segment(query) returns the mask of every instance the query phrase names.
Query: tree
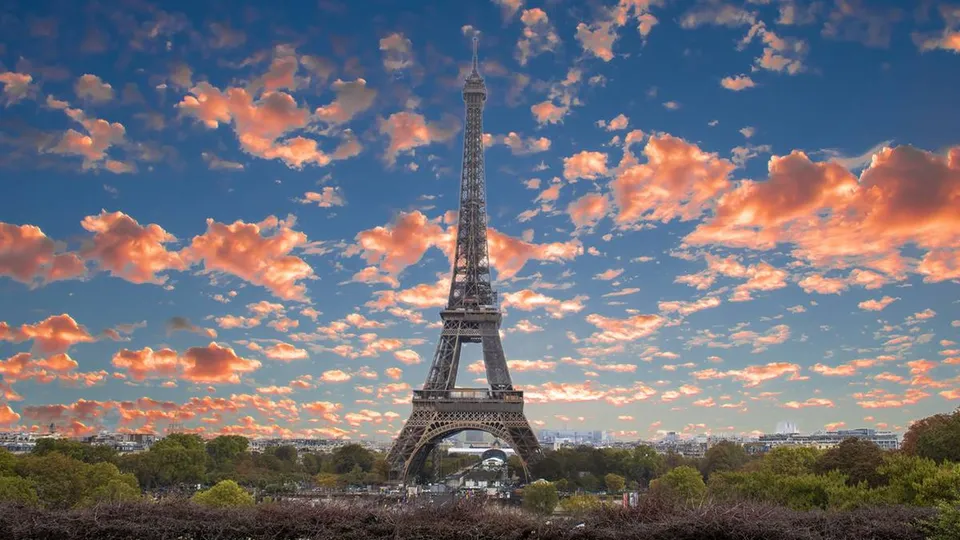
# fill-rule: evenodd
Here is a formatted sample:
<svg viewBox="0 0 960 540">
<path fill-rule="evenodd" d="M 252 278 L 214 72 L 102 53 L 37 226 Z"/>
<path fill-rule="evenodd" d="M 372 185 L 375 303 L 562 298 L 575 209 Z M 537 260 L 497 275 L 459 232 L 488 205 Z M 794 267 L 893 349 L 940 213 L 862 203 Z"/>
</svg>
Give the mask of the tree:
<svg viewBox="0 0 960 540">
<path fill-rule="evenodd" d="M 633 449 L 630 465 L 629 477 L 634 480 L 640 485 L 645 487 L 649 485 L 650 481 L 662 474 L 666 469 L 664 457 L 658 453 L 653 447 L 646 445 L 639 445 Z"/>
<path fill-rule="evenodd" d="M 902 451 L 908 454 L 931 459 L 939 463 L 946 461 L 960 462 L 960 407 L 951 414 L 939 414 L 924 418 L 913 423 L 903 437 Z"/>
<path fill-rule="evenodd" d="M 17 461 L 16 456 L 4 448 L 0 448 L 0 477 L 12 476 L 16 474 L 15 469 Z"/>
<path fill-rule="evenodd" d="M 742 446 L 730 441 L 721 441 L 708 449 L 705 454 L 701 468 L 704 476 L 708 478 L 713 472 L 720 471 L 734 471 L 740 469 L 749 459 L 745 451 Z"/>
<path fill-rule="evenodd" d="M 17 465 L 17 471 L 20 476 L 33 482 L 39 499 L 43 505 L 51 508 L 64 509 L 71 508 L 79 504 L 87 493 L 87 466 L 82 462 L 55 451 L 42 456 L 29 455 L 21 458 Z"/>
<path fill-rule="evenodd" d="M 319 473 L 315 478 L 315 482 L 321 489 L 332 490 L 337 488 L 340 484 L 339 476 L 331 473 Z"/>
<path fill-rule="evenodd" d="M 355 466 L 359 466 L 364 472 L 371 470 L 374 462 L 374 456 L 369 450 L 357 444 L 348 444 L 334 450 L 332 458 L 334 471 L 337 474 L 344 474 L 352 471 Z"/>
<path fill-rule="evenodd" d="M 203 440 L 197 435 L 176 433 L 168 436 L 154 444 L 146 454 L 143 464 L 151 473 L 158 485 L 194 484 L 202 482 L 205 473 L 207 454 Z"/>
<path fill-rule="evenodd" d="M 772 450 L 766 454 L 760 464 L 760 468 L 774 474 L 783 475 L 800 475 L 813 473 L 820 454 L 819 450 L 813 448 L 780 446 Z"/>
<path fill-rule="evenodd" d="M 583 494 L 578 495 L 573 495 L 560 500 L 560 507 L 565 511 L 576 516 L 586 514 L 594 511 L 600 508 L 602 504 L 599 498 L 595 495 Z"/>
<path fill-rule="evenodd" d="M 5 476 L 0 478 L 0 502 L 6 502 L 33 506 L 39 504 L 39 498 L 33 481 L 15 476 Z"/>
<path fill-rule="evenodd" d="M 604 476 L 604 481 L 608 492 L 619 493 L 625 489 L 626 482 L 624 477 L 613 473 L 610 473 Z"/>
<path fill-rule="evenodd" d="M 80 461 L 91 464 L 105 462 L 116 463 L 118 459 L 118 454 L 116 450 L 108 446 L 103 445 L 85 444 L 78 441 L 66 439 L 41 438 L 37 440 L 35 447 L 31 451 L 31 455 L 42 456 L 56 452 Z"/>
<path fill-rule="evenodd" d="M 550 482 L 543 480 L 539 480 L 524 487 L 522 494 L 522 504 L 525 509 L 543 515 L 548 515 L 552 513 L 557 505 L 559 499 L 556 487 Z"/>
<path fill-rule="evenodd" d="M 920 492 L 925 481 L 937 474 L 937 465 L 933 460 L 902 453 L 893 453 L 884 456 L 883 463 L 878 469 L 878 473 L 886 484 L 882 489 L 888 501 L 894 504 L 900 504 L 915 505 L 919 504 Z"/>
<path fill-rule="evenodd" d="M 209 489 L 196 493 L 191 500 L 196 503 L 207 506 L 222 508 L 229 507 L 234 507 L 253 506 L 255 503 L 253 496 L 241 487 L 234 480 L 225 480 L 218 483 Z"/>
<path fill-rule="evenodd" d="M 294 464 L 297 463 L 298 457 L 298 453 L 296 447 L 291 445 L 284 445 L 273 448 L 273 453 L 278 459 L 285 462 Z"/>
<path fill-rule="evenodd" d="M 884 462 L 884 451 L 876 444 L 868 440 L 856 438 L 849 438 L 842 441 L 835 447 L 831 448 L 822 454 L 815 465 L 816 472 L 823 473 L 836 470 L 847 476 L 847 485 L 855 485 L 865 481 L 872 487 L 878 487 L 883 481 L 878 469 Z"/>
<path fill-rule="evenodd" d="M 651 494 L 663 496 L 686 503 L 699 503 L 706 494 L 706 486 L 700 472 L 690 466 L 681 466 L 671 470 L 659 478 L 651 482 L 650 489 Z"/>
<path fill-rule="evenodd" d="M 234 435 L 222 435 L 208 441 L 205 446 L 206 451 L 214 468 L 219 468 L 231 462 L 243 454 L 248 450 L 249 443 L 248 439 L 242 436 Z"/>
</svg>

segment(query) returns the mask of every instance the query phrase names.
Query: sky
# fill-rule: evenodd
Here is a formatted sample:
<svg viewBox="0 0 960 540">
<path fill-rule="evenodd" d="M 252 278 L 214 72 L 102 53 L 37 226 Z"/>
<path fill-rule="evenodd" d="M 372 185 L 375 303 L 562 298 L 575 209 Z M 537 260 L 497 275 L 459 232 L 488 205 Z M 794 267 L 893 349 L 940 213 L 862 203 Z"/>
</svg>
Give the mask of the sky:
<svg viewBox="0 0 960 540">
<path fill-rule="evenodd" d="M 526 414 L 535 428 L 607 430 L 624 440 L 656 438 L 667 430 L 689 435 L 771 432 L 779 421 L 794 421 L 801 431 L 865 427 L 903 431 L 914 419 L 954 409 L 960 402 L 960 80 L 960 4 L 855 0 L 598 0 L 585 3 L 523 0 L 317 2 L 285 3 L 123 1 L 3 3 L 0 22 L 0 429 L 90 434 L 102 429 L 164 433 L 169 425 L 210 436 L 364 438 L 389 442 L 409 415 L 411 392 L 423 384 L 439 334 L 439 312 L 447 298 L 462 148 L 463 104 L 460 92 L 475 35 L 488 92 L 484 122 L 490 253 L 504 318 L 501 336 L 515 386 L 525 391 Z M 481 352 L 465 347 L 458 385 L 483 387 Z"/>
</svg>

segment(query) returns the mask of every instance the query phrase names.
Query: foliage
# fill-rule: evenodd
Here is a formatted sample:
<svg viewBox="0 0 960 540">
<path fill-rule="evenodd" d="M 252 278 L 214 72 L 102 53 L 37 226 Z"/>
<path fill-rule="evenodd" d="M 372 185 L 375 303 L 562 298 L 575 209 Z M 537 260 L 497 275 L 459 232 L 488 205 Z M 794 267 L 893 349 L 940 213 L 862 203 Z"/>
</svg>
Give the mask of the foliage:
<svg viewBox="0 0 960 540">
<path fill-rule="evenodd" d="M 550 482 L 539 480 L 528 485 L 523 488 L 523 507 L 528 510 L 543 515 L 548 515 L 552 513 L 556 507 L 559 499 L 556 487 Z"/>
<path fill-rule="evenodd" d="M 216 538 L 222 540 L 364 540 L 383 537 L 395 540 L 459 540 L 466 538 L 481 540 L 614 540 L 634 538 L 646 540 L 760 540 L 924 540 L 925 534 L 916 522 L 936 516 L 932 509 L 905 507 L 871 508 L 845 512 L 802 512 L 757 504 L 713 505 L 686 508 L 670 506 L 631 508 L 608 505 L 597 511 L 570 519 L 554 517 L 545 518 L 526 512 L 462 502 L 442 505 L 326 504 L 314 506 L 302 504 L 266 504 L 241 508 L 213 508 L 182 501 L 158 503 L 133 503 L 69 510 L 0 506 L 0 538 L 7 540 L 84 540 L 93 538 L 155 540 Z"/>
<path fill-rule="evenodd" d="M 232 463 L 232 462 L 246 453 L 249 445 L 248 439 L 244 437 L 235 435 L 228 435 L 226 436 L 218 436 L 206 442 L 205 448 L 210 460 L 211 466 L 215 468 L 220 468 Z"/>
<path fill-rule="evenodd" d="M 928 534 L 928 540 L 955 540 L 960 538 L 960 506 L 942 503 L 938 505 L 938 511 L 936 517 L 932 519 L 922 521 L 922 525 Z"/>
<path fill-rule="evenodd" d="M 680 466 L 670 471 L 661 477 L 651 482 L 650 493 L 655 496 L 660 496 L 676 500 L 685 504 L 698 503 L 704 498 L 707 490 L 702 476 L 698 470 L 688 466 Z"/>
<path fill-rule="evenodd" d="M 732 471 L 741 468 L 749 459 L 744 448 L 740 445 L 730 441 L 721 441 L 708 449 L 705 454 L 700 469 L 704 477 L 708 477 L 715 472 L 724 471 Z"/>
<path fill-rule="evenodd" d="M 597 496 L 585 494 L 579 494 L 564 498 L 559 503 L 562 510 L 571 514 L 579 516 L 598 510 L 603 504 Z"/>
<path fill-rule="evenodd" d="M 5 476 L 0 478 L 0 502 L 14 503 L 26 505 L 35 505 L 39 504 L 39 500 L 34 482 L 30 480 L 14 476 Z"/>
<path fill-rule="evenodd" d="M 319 473 L 315 478 L 315 482 L 317 486 L 323 489 L 332 490 L 340 487 L 340 478 L 338 475 L 331 473 Z"/>
<path fill-rule="evenodd" d="M 626 485 L 624 477 L 613 473 L 609 473 L 604 476 L 604 481 L 607 491 L 614 493 L 620 493 L 625 489 Z"/>
<path fill-rule="evenodd" d="M 946 461 L 960 462 L 960 407 L 951 414 L 939 414 L 924 418 L 913 423 L 905 434 L 903 440 L 902 449 L 905 454 L 931 459 L 939 463 Z"/>
<path fill-rule="evenodd" d="M 68 508 L 108 501 L 115 502 L 134 500 L 139 497 L 140 491 L 136 478 L 130 474 L 122 474 L 116 466 L 107 462 L 96 463 L 91 465 L 56 452 L 52 452 L 41 456 L 31 455 L 22 457 L 17 464 L 17 473 L 35 487 L 35 491 L 40 503 L 51 508 Z"/>
<path fill-rule="evenodd" d="M 880 486 L 883 480 L 877 469 L 883 464 L 885 453 L 879 446 L 871 441 L 857 438 L 849 438 L 842 441 L 836 446 L 825 451 L 816 462 L 815 471 L 819 473 L 825 473 L 831 471 L 838 471 L 845 475 L 849 485 L 856 485 L 865 482 L 872 487 Z"/>
<path fill-rule="evenodd" d="M 580 489 L 591 491 L 600 489 L 607 474 L 613 474 L 623 477 L 627 483 L 631 481 L 646 487 L 652 479 L 666 471 L 664 457 L 658 454 L 652 447 L 641 445 L 633 449 L 600 449 L 589 447 L 566 448 L 546 452 L 543 458 L 531 465 L 531 474 L 533 478 L 541 478 L 551 481 L 567 480 L 569 490 Z"/>
<path fill-rule="evenodd" d="M 357 466 L 364 471 L 371 471 L 374 461 L 374 456 L 369 450 L 357 444 L 347 444 L 336 449 L 333 453 L 332 460 L 334 472 L 337 474 L 344 474 L 352 471 Z"/>
<path fill-rule="evenodd" d="M 198 492 L 192 497 L 192 501 L 201 505 L 219 508 L 253 506 L 255 502 L 253 496 L 232 480 L 223 480 L 207 490 Z"/>
<path fill-rule="evenodd" d="M 931 459 L 899 453 L 886 456 L 883 465 L 877 470 L 886 483 L 882 490 L 887 500 L 895 504 L 922 505 L 932 505 L 940 503 L 960 503 L 960 464 L 947 462 L 939 466 Z"/>
<path fill-rule="evenodd" d="M 758 466 L 763 470 L 774 474 L 785 475 L 796 475 L 809 474 L 815 472 L 815 468 L 821 452 L 814 448 L 781 446 L 775 448 L 764 455 Z"/>
<path fill-rule="evenodd" d="M 39 438 L 31 452 L 34 456 L 42 456 L 55 452 L 68 456 L 74 459 L 88 463 L 96 463 L 105 462 L 116 463 L 118 459 L 118 452 L 109 446 L 101 445 L 85 444 L 78 441 L 66 439 Z"/>
<path fill-rule="evenodd" d="M 17 460 L 16 456 L 4 448 L 0 448 L 0 477 L 15 475 L 15 467 Z"/>
</svg>

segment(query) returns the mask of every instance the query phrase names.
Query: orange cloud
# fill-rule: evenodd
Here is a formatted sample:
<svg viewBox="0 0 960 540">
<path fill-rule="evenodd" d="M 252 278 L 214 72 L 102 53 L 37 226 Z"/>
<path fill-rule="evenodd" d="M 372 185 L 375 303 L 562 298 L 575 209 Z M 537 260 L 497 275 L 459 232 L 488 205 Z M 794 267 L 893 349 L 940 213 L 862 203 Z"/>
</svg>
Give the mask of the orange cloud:
<svg viewBox="0 0 960 540">
<path fill-rule="evenodd" d="M 624 341 L 634 341 L 652 334 L 665 324 L 666 320 L 658 315 L 635 315 L 626 319 L 616 319 L 590 313 L 585 320 L 601 330 L 594 333 L 586 340 L 591 343 L 618 343 Z"/>
<path fill-rule="evenodd" d="M 35 324 L 25 324 L 15 329 L 11 329 L 6 323 L 0 323 L 0 340 L 19 342 L 32 340 L 34 349 L 43 354 L 62 353 L 75 344 L 93 342 L 97 339 L 67 314 L 51 316 Z"/>
<path fill-rule="evenodd" d="M 734 91 L 741 91 L 746 89 L 755 87 L 755 84 L 751 77 L 747 75 L 736 75 L 734 76 L 726 77 L 721 80 L 721 84 L 723 88 Z"/>
<path fill-rule="evenodd" d="M 96 261 L 101 268 L 108 271 L 113 275 L 137 284 L 148 283 L 164 283 L 167 277 L 157 277 L 156 273 L 171 269 L 184 270 L 186 265 L 178 253 L 167 251 L 163 244 L 177 241 L 175 237 L 171 235 L 158 225 L 151 224 L 144 227 L 131 217 L 121 212 L 108 213 L 104 210 L 98 215 L 85 216 L 80 225 L 86 230 L 94 233 L 92 240 L 81 249 L 80 253 L 85 259 Z"/>
<path fill-rule="evenodd" d="M 182 377 L 187 380 L 200 383 L 239 383 L 239 374 L 255 371 L 262 365 L 259 361 L 247 359 L 237 356 L 232 348 L 221 346 L 214 341 L 205 347 L 191 347 L 184 354 L 182 358 L 184 369 Z"/>
<path fill-rule="evenodd" d="M 563 175 L 565 179 L 571 182 L 575 182 L 579 179 L 595 180 L 602 176 L 606 176 L 608 171 L 607 164 L 607 155 L 601 152 L 589 151 L 582 151 L 574 155 L 563 159 L 564 167 Z"/>
<path fill-rule="evenodd" d="M 720 199 L 714 216 L 699 225 L 685 240 L 692 244 L 710 243 L 745 248 L 767 250 L 781 244 L 793 244 L 793 257 L 822 268 L 840 268 L 858 265 L 895 277 L 910 269 L 919 273 L 929 282 L 943 281 L 953 275 L 950 264 L 939 264 L 950 259 L 960 238 L 960 218 L 949 202 L 960 193 L 960 147 L 951 148 L 942 156 L 906 146 L 879 150 L 859 179 L 836 162 L 814 163 L 804 153 L 796 151 L 787 156 L 772 158 L 769 165 L 770 175 L 766 182 L 745 181 Z M 907 244 L 926 251 L 924 258 L 929 263 L 913 267 L 900 253 Z"/>
<path fill-rule="evenodd" d="M 206 271 L 219 271 L 234 275 L 251 283 L 265 287 L 278 297 L 287 300 L 306 301 L 306 286 L 302 281 L 313 277 L 314 273 L 312 267 L 302 259 L 290 253 L 307 242 L 307 235 L 291 229 L 294 223 L 280 220 L 273 216 L 269 216 L 261 223 L 248 223 L 238 220 L 229 225 L 207 219 L 207 232 L 193 238 L 191 245 L 184 250 L 184 259 L 193 263 L 203 262 Z M 275 230 L 272 236 L 264 236 L 263 232 Z"/>
<path fill-rule="evenodd" d="M 860 309 L 870 311 L 881 311 L 889 305 L 899 299 L 888 296 L 885 296 L 878 300 L 874 299 L 861 302 L 857 305 Z"/>
<path fill-rule="evenodd" d="M 561 318 L 568 314 L 580 312 L 585 307 L 583 302 L 589 298 L 585 296 L 578 296 L 568 300 L 560 300 L 529 289 L 524 289 L 511 293 L 503 293 L 502 298 L 502 307 L 515 307 L 523 311 L 531 311 L 542 307 L 555 318 Z"/>
<path fill-rule="evenodd" d="M 297 348 L 294 346 L 283 342 L 279 342 L 265 349 L 264 350 L 264 354 L 271 359 L 290 362 L 289 361 L 304 359 L 308 358 L 308 354 L 306 350 Z"/>
<path fill-rule="evenodd" d="M 454 137 L 460 130 L 460 122 L 455 116 L 446 116 L 443 120 L 435 122 L 428 122 L 423 115 L 417 113 L 402 111 L 391 115 L 386 120 L 380 119 L 379 132 L 389 138 L 389 144 L 384 157 L 387 163 L 392 166 L 396 161 L 399 154 L 410 152 L 416 148 L 438 142 L 445 142 Z"/>
<path fill-rule="evenodd" d="M 354 81 L 345 81 L 338 79 L 331 86 L 337 97 L 329 105 L 317 108 L 315 114 L 319 119 L 328 123 L 339 124 L 347 122 L 360 113 L 370 108 L 377 94 L 376 90 L 367 87 L 365 79 L 359 78 Z"/>
<path fill-rule="evenodd" d="M 57 253 L 56 243 L 44 234 L 40 228 L 32 225 L 14 225 L 0 222 L 0 276 L 8 276 L 23 283 L 48 282 L 78 277 L 86 274 L 82 260 L 75 253 Z"/>
<path fill-rule="evenodd" d="M 666 134 L 650 137 L 643 152 L 647 159 L 646 163 L 639 164 L 634 156 L 627 150 L 611 185 L 618 213 L 615 219 L 620 224 L 630 224 L 641 220 L 667 222 L 674 219 L 689 220 L 698 218 L 708 207 L 716 197 L 727 190 L 730 184 L 728 176 L 735 168 L 734 164 L 713 154 L 704 152 L 697 146 L 675 137 Z"/>
</svg>

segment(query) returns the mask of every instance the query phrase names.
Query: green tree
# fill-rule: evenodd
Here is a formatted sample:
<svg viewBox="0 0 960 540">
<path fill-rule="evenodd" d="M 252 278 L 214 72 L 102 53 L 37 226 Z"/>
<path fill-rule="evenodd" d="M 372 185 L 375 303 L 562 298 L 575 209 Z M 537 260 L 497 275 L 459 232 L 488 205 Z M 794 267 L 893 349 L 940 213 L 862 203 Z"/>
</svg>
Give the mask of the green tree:
<svg viewBox="0 0 960 540">
<path fill-rule="evenodd" d="M 662 474 L 666 469 L 664 457 L 656 451 L 653 447 L 646 445 L 639 445 L 633 449 L 630 464 L 630 469 L 628 473 L 628 477 L 636 481 L 640 485 L 645 487 L 649 485 L 650 481 Z"/>
<path fill-rule="evenodd" d="M 126 480 L 121 478 L 114 478 L 109 480 L 105 483 L 92 489 L 89 494 L 84 500 L 85 504 L 93 505 L 107 503 L 117 503 L 137 501 L 141 498 L 141 493 L 140 489 Z"/>
<path fill-rule="evenodd" d="M 369 450 L 357 444 L 348 444 L 334 450 L 332 457 L 333 467 L 333 472 L 337 474 L 344 474 L 353 470 L 355 466 L 359 466 L 362 471 L 366 472 L 372 469 L 374 461 L 374 456 Z"/>
<path fill-rule="evenodd" d="M 960 407 L 951 414 L 939 414 L 924 418 L 913 423 L 904 435 L 902 447 L 903 452 L 908 454 L 931 459 L 939 463 L 946 461 L 960 462 Z"/>
<path fill-rule="evenodd" d="M 604 481 L 607 491 L 614 493 L 619 493 L 623 491 L 626 485 L 625 477 L 613 473 L 609 473 L 604 476 Z"/>
<path fill-rule="evenodd" d="M 37 494 L 42 504 L 48 507 L 62 509 L 74 507 L 81 502 L 87 493 L 87 466 L 80 461 L 56 452 L 52 452 L 42 456 L 29 455 L 21 458 L 17 465 L 17 471 L 20 476 L 33 482 L 36 487 Z"/>
<path fill-rule="evenodd" d="M 42 456 L 56 452 L 80 461 L 91 464 L 105 462 L 116 463 L 118 459 L 118 452 L 109 446 L 86 444 L 73 440 L 65 439 L 42 438 L 37 440 L 36 444 L 31 451 L 31 455 Z"/>
<path fill-rule="evenodd" d="M 284 445 L 273 448 L 273 454 L 280 460 L 292 464 L 296 464 L 298 460 L 298 452 L 295 446 L 289 445 Z"/>
<path fill-rule="evenodd" d="M 194 484 L 202 482 L 205 473 L 207 454 L 203 440 L 198 435 L 177 433 L 169 435 L 154 444 L 146 454 L 143 464 L 151 474 L 158 485 L 166 486 L 181 484 Z"/>
<path fill-rule="evenodd" d="M 214 438 L 206 442 L 205 448 L 213 467 L 218 468 L 225 466 L 247 452 L 249 444 L 247 437 L 235 435 L 223 435 Z"/>
<path fill-rule="evenodd" d="M 559 499 L 556 487 L 552 483 L 543 480 L 539 480 L 525 486 L 522 493 L 522 504 L 525 509 L 543 515 L 548 515 L 552 513 L 556 507 Z"/>
<path fill-rule="evenodd" d="M 796 447 L 780 446 L 772 450 L 765 455 L 759 465 L 761 469 L 779 475 L 797 475 L 810 474 L 814 472 L 820 453 L 817 449 L 804 447 Z"/>
<path fill-rule="evenodd" d="M 902 453 L 892 453 L 885 456 L 882 464 L 878 469 L 878 473 L 886 485 L 881 488 L 887 500 L 894 504 L 919 505 L 920 492 L 924 482 L 937 474 L 938 467 L 933 460 Z"/>
<path fill-rule="evenodd" d="M 232 480 L 223 480 L 207 490 L 198 492 L 192 497 L 192 501 L 202 505 L 221 508 L 228 507 L 234 507 L 253 506 L 255 503 L 253 496 Z"/>
<path fill-rule="evenodd" d="M 884 451 L 876 444 L 868 440 L 856 438 L 849 438 L 842 441 L 835 447 L 829 449 L 820 456 L 815 466 L 816 473 L 824 473 L 835 470 L 840 472 L 846 476 L 848 485 L 856 485 L 865 481 L 870 487 L 878 487 L 883 481 L 878 469 L 884 462 Z"/>
<path fill-rule="evenodd" d="M 674 499 L 686 503 L 699 503 L 705 497 L 707 489 L 702 476 L 697 469 L 687 466 L 681 466 L 671 470 L 659 478 L 651 482 L 650 489 L 651 494 Z"/>
<path fill-rule="evenodd" d="M 602 503 L 598 497 L 594 495 L 584 494 L 579 494 L 564 498 L 559 502 L 561 509 L 576 516 L 587 514 L 593 512 L 602 507 Z"/>
<path fill-rule="evenodd" d="M 734 471 L 740 469 L 749 459 L 744 448 L 740 445 L 730 441 L 722 441 L 709 448 L 705 454 L 701 468 L 703 475 L 708 478 L 713 473 L 719 471 Z"/>
<path fill-rule="evenodd" d="M 941 503 L 938 507 L 938 512 L 934 519 L 923 522 L 923 525 L 929 535 L 927 540 L 955 540 L 960 537 L 960 506 Z"/>
<path fill-rule="evenodd" d="M 33 481 L 15 476 L 4 476 L 0 478 L 0 502 L 6 502 L 29 505 L 31 506 L 39 504 L 39 498 Z"/>
<path fill-rule="evenodd" d="M 319 473 L 315 478 L 316 483 L 321 489 L 333 490 L 339 487 L 340 483 L 339 476 L 332 473 Z"/>
<path fill-rule="evenodd" d="M 17 461 L 16 456 L 4 448 L 0 448 L 0 477 L 12 476 L 16 474 L 15 469 Z"/>
</svg>

